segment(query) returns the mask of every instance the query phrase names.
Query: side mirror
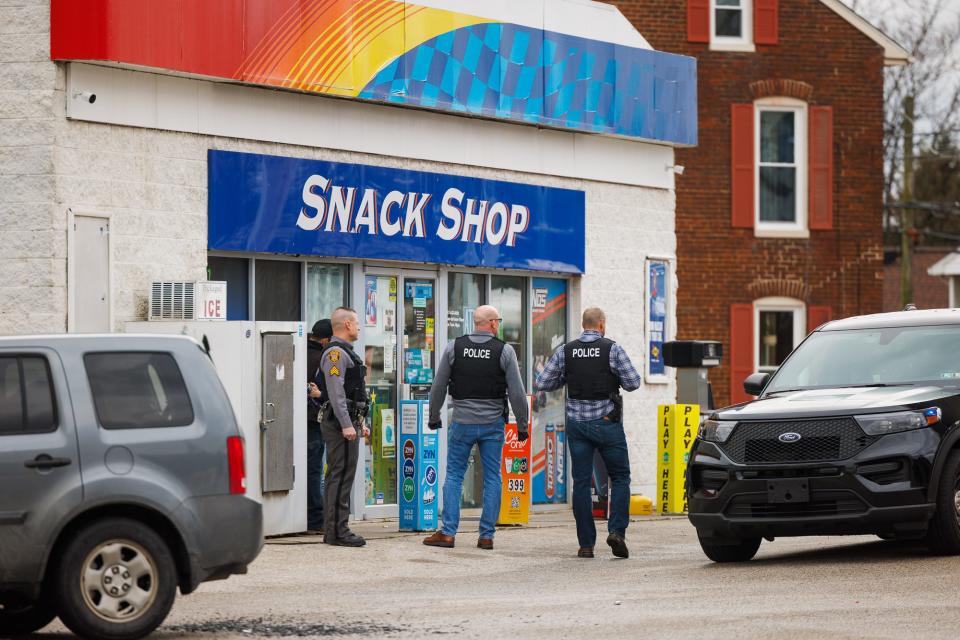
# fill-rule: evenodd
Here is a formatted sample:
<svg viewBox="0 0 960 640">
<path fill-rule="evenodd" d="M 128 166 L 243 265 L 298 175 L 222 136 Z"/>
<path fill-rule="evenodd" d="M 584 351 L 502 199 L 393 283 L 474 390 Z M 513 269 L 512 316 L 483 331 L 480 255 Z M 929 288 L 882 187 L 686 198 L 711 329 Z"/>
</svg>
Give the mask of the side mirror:
<svg viewBox="0 0 960 640">
<path fill-rule="evenodd" d="M 743 385 L 744 391 L 751 396 L 759 396 L 762 392 L 768 381 L 771 375 L 770 373 L 753 373 L 744 380 Z"/>
</svg>

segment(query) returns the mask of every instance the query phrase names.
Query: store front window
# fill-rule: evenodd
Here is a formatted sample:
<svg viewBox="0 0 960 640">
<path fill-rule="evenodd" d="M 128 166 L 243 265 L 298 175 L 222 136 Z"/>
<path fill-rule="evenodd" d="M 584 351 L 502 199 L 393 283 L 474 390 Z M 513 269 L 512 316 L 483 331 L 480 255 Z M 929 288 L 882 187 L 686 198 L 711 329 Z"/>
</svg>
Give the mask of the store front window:
<svg viewBox="0 0 960 640">
<path fill-rule="evenodd" d="M 348 297 L 348 269 L 346 265 L 335 265 L 308 263 L 307 268 L 306 307 L 307 312 L 305 320 L 306 324 L 310 329 L 317 320 L 331 317 L 332 313 L 336 308 L 347 305 Z"/>
<path fill-rule="evenodd" d="M 533 458 L 532 475 L 533 504 L 546 504 L 567 502 L 566 474 L 565 395 L 563 389 L 550 392 L 540 391 L 533 387 L 534 397 L 533 407 L 532 454 Z M 532 379 L 544 369 L 546 363 L 559 346 L 566 342 L 567 312 L 567 282 L 560 279 L 532 278 L 531 323 L 531 340 L 533 363 Z"/>
<path fill-rule="evenodd" d="M 527 279 L 519 276 L 508 276 L 496 275 L 491 277 L 490 304 L 497 308 L 502 319 L 499 338 L 513 347 L 517 355 L 523 380 L 529 379 L 526 361 L 525 321 L 526 312 L 526 287 Z"/>
<path fill-rule="evenodd" d="M 255 321 L 301 321 L 301 281 L 302 263 L 297 261 L 259 260 L 254 261 L 255 269 Z"/>
<path fill-rule="evenodd" d="M 241 321 L 249 319 L 249 260 L 245 258 L 237 258 L 208 256 L 208 279 L 215 281 L 223 281 L 227 283 L 227 321 Z"/>
</svg>

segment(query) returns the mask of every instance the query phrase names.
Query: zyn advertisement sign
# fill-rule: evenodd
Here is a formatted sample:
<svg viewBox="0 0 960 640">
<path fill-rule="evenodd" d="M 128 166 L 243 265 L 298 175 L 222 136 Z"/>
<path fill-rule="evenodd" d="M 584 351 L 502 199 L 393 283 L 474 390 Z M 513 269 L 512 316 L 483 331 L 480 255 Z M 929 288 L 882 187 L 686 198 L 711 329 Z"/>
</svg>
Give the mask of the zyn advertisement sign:
<svg viewBox="0 0 960 640">
<path fill-rule="evenodd" d="M 209 250 L 365 258 L 572 273 L 584 272 L 584 235 L 585 199 L 582 191 L 370 166 L 211 150 L 209 154 Z"/>
</svg>

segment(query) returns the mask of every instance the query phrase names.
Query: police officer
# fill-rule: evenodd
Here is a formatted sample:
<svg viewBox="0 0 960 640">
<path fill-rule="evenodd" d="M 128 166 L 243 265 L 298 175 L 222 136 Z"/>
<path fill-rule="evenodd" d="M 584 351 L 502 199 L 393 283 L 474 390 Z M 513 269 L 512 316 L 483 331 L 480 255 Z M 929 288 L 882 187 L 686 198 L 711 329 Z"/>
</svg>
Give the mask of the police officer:
<svg viewBox="0 0 960 640">
<path fill-rule="evenodd" d="M 477 547 L 492 550 L 495 523 L 500 511 L 501 491 L 501 458 L 505 435 L 504 429 L 508 398 L 517 419 L 519 441 L 528 439 L 528 407 L 515 351 L 512 347 L 495 337 L 502 320 L 494 307 L 484 305 L 474 311 L 474 331 L 450 343 L 440 359 L 429 397 L 429 428 L 436 430 L 442 426 L 440 414 L 448 391 L 453 400 L 453 419 L 448 437 L 447 467 L 443 493 L 442 528 L 422 541 L 429 546 L 453 548 L 460 518 L 460 501 L 463 480 L 472 447 L 477 444 L 483 468 L 483 503 Z"/>
<path fill-rule="evenodd" d="M 358 547 L 366 544 L 365 540 L 351 531 L 348 526 L 351 490 L 355 475 L 359 450 L 359 436 L 368 436 L 370 432 L 365 424 L 368 402 L 365 385 L 365 367 L 363 361 L 354 351 L 352 345 L 359 337 L 359 321 L 355 311 L 341 306 L 333 312 L 331 319 L 333 337 L 322 354 L 320 368 L 322 372 L 320 379 L 322 396 L 325 400 L 320 416 L 322 436 L 327 449 L 327 474 L 325 480 L 324 518 L 325 544 Z"/>
<path fill-rule="evenodd" d="M 629 520 L 630 465 L 622 418 L 622 400 L 620 389 L 632 391 L 640 387 L 641 379 L 624 350 L 615 342 L 605 337 L 605 313 L 594 306 L 585 310 L 582 317 L 583 332 L 579 338 L 558 348 L 536 380 L 538 390 L 549 391 L 567 386 L 566 414 L 567 418 L 566 435 L 571 457 L 573 480 L 573 507 L 579 543 L 578 558 L 593 558 L 596 533 L 592 512 L 591 484 L 595 451 L 599 451 L 610 478 L 610 510 L 607 542 L 616 557 L 627 558 L 629 554 L 625 541 L 625 533 Z"/>
<path fill-rule="evenodd" d="M 329 318 L 316 321 L 308 337 L 307 352 L 308 399 L 307 414 L 308 418 L 307 431 L 308 436 L 307 449 L 307 481 L 308 533 L 319 536 L 323 531 L 323 509 L 324 505 L 323 484 L 323 459 L 325 448 L 318 417 L 324 399 L 319 387 L 322 374 L 320 370 L 321 359 L 324 349 L 332 337 L 332 326 Z"/>
</svg>

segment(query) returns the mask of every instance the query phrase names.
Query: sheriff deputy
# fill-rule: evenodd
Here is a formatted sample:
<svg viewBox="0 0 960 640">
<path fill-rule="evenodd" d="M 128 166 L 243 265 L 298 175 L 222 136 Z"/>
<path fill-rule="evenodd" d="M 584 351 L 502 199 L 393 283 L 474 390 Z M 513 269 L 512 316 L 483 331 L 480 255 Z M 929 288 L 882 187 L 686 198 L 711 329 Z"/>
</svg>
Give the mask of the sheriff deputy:
<svg viewBox="0 0 960 640">
<path fill-rule="evenodd" d="M 593 307 L 585 310 L 582 317 L 583 332 L 579 338 L 558 348 L 536 379 L 537 390 L 552 391 L 567 385 L 566 414 L 567 418 L 566 435 L 571 457 L 573 481 L 573 507 L 579 543 L 578 558 L 593 558 L 596 533 L 592 512 L 591 483 L 595 451 L 599 451 L 607 470 L 611 485 L 607 543 L 616 557 L 627 558 L 629 554 L 625 541 L 625 531 L 629 522 L 630 465 L 623 424 L 621 388 L 627 391 L 637 390 L 641 383 L 641 377 L 620 345 L 605 337 L 605 314 L 601 309 Z"/>
<path fill-rule="evenodd" d="M 326 401 L 321 409 L 321 430 L 327 453 L 327 473 L 325 479 L 324 512 L 325 543 L 339 546 L 358 547 L 366 545 L 365 539 L 349 530 L 350 495 L 356 471 L 359 451 L 359 436 L 369 436 L 370 432 L 364 421 L 369 407 L 365 384 L 366 368 L 362 359 L 354 352 L 352 344 L 359 338 L 359 323 L 357 313 L 352 309 L 341 307 L 334 311 L 331 317 L 333 336 L 321 356 L 321 395 Z"/>
</svg>

